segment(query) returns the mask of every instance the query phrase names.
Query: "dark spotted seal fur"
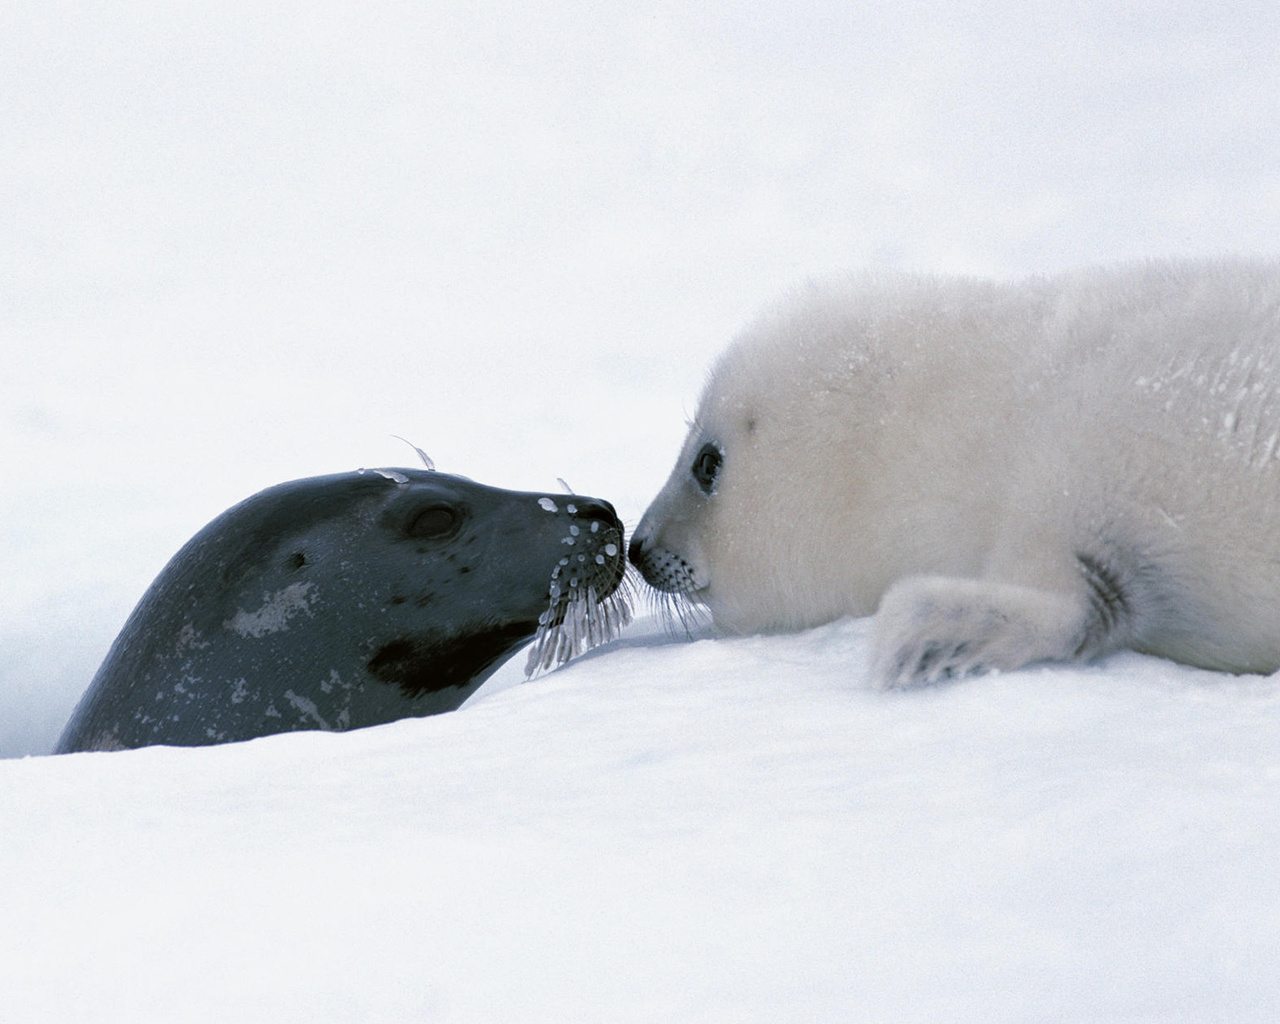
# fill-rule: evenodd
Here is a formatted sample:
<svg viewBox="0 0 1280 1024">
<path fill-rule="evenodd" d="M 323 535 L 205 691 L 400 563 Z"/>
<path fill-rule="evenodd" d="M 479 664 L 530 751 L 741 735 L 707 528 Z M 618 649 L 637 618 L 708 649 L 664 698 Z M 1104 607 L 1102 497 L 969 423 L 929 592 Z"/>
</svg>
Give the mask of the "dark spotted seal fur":
<svg viewBox="0 0 1280 1024">
<path fill-rule="evenodd" d="M 540 662 L 553 665 L 609 631 L 620 617 L 609 601 L 624 573 L 622 527 L 609 503 L 586 497 L 511 492 L 433 471 L 405 469 L 364 471 L 295 481 L 264 490 L 221 515 L 184 546 L 157 578 L 129 619 L 62 734 L 57 752 L 130 748 L 154 744 L 202 745 L 305 729 L 343 730 L 454 710 L 516 649 L 540 632 Z M 577 634 L 570 643 L 557 636 L 566 622 Z"/>
</svg>

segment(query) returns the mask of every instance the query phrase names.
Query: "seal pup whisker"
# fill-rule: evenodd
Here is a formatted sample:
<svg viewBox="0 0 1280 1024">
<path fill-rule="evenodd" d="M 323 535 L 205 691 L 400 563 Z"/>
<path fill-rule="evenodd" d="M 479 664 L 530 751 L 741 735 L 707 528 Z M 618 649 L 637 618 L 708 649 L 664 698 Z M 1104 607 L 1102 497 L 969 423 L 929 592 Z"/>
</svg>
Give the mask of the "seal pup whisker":
<svg viewBox="0 0 1280 1024">
<path fill-rule="evenodd" d="M 711 623 L 711 616 L 706 606 L 692 597 L 690 592 L 682 591 L 668 592 L 646 587 L 648 602 L 669 636 L 690 639 L 707 628 Z"/>
</svg>

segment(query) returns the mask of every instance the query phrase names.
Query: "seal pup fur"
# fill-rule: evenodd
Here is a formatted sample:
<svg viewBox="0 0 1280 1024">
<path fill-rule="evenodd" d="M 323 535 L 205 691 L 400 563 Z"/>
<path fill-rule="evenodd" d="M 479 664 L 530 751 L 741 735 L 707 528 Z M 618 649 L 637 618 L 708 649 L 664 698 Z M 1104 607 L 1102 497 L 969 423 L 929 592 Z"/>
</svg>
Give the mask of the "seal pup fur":
<svg viewBox="0 0 1280 1024">
<path fill-rule="evenodd" d="M 1228 673 L 1270 673 L 1280 667 L 1280 265 L 1273 261 L 1226 260 L 1152 263 L 1001 283 L 962 278 L 867 274 L 812 287 L 747 330 L 715 364 L 673 472 L 634 532 L 628 555 L 651 587 L 709 608 L 717 627 L 732 633 L 803 629 L 837 618 L 875 614 L 872 671 L 883 685 L 904 686 L 1045 661 L 1084 661 L 1125 647 Z"/>
<path fill-rule="evenodd" d="M 130 748 L 153 744 L 204 745 L 302 729 L 349 729 L 456 709 L 506 659 L 536 634 L 538 667 L 549 667 L 610 636 L 628 618 L 624 594 L 616 593 L 625 571 L 622 526 L 609 503 L 589 497 L 512 492 L 447 474 L 413 469 L 382 469 L 299 480 L 269 488 L 224 513 L 197 534 L 162 571 L 130 617 L 63 732 L 57 752 Z"/>
</svg>

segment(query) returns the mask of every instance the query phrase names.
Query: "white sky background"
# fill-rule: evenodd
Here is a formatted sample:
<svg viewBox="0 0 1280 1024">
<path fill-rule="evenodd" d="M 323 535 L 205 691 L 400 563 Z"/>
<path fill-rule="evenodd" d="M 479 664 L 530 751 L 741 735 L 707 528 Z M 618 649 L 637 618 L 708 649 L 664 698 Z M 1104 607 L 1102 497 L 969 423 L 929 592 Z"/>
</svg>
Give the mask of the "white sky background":
<svg viewBox="0 0 1280 1024">
<path fill-rule="evenodd" d="M 414 461 L 395 433 L 427 449 L 440 468 L 515 489 L 556 489 L 555 477 L 613 501 L 632 524 L 666 475 L 708 362 L 734 331 L 775 296 L 812 274 L 871 265 L 1010 275 L 1145 256 L 1275 252 L 1280 227 L 1280 7 L 1262 3 L 846 3 L 640 4 L 508 3 L 106 4 L 10 1 L 0 7 L 0 754 L 46 749 L 132 605 L 169 556 L 208 519 L 253 491 L 290 477 Z"/>
</svg>

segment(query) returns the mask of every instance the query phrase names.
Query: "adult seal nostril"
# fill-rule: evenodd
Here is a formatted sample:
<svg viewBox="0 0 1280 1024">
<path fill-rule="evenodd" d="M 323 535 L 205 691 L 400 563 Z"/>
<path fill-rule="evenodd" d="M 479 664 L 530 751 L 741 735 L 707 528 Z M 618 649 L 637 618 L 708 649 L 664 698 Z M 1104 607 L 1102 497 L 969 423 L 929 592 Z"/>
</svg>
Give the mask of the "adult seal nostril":
<svg viewBox="0 0 1280 1024">
<path fill-rule="evenodd" d="M 560 497 L 551 503 L 578 519 L 593 520 L 612 525 L 619 521 L 613 505 L 604 500 L 575 494 Z"/>
<path fill-rule="evenodd" d="M 623 576 L 622 527 L 608 503 L 582 496 L 568 501 L 489 487 L 455 476 L 421 470 L 376 470 L 295 481 L 262 491 L 217 518 L 188 543 L 162 571 L 129 619 L 64 731 L 58 752 L 130 748 L 154 744 L 203 745 L 301 729 L 348 729 L 456 709 L 508 656 L 537 634 L 549 666 L 610 635 L 627 616 L 616 589 Z M 561 637 L 567 620 L 576 631 L 571 644 Z M 572 554 L 575 582 L 562 579 Z"/>
</svg>

